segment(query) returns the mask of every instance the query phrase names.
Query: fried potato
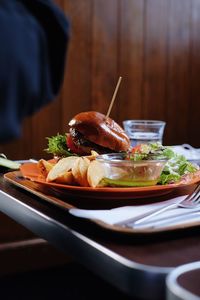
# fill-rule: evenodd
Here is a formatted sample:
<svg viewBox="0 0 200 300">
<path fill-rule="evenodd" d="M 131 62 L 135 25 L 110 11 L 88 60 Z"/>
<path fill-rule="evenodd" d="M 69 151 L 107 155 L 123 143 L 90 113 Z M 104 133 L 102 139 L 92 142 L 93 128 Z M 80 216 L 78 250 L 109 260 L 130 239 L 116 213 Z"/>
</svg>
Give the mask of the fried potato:
<svg viewBox="0 0 200 300">
<path fill-rule="evenodd" d="M 48 174 L 55 164 L 49 162 L 43 159 L 40 159 L 37 164 L 37 166 L 41 175 L 46 178 Z"/>
<path fill-rule="evenodd" d="M 100 182 L 106 174 L 105 169 L 101 163 L 96 160 L 93 160 L 90 164 L 87 171 L 87 178 L 89 185 L 89 186 L 93 187 L 97 187 L 98 186 Z"/>
<path fill-rule="evenodd" d="M 49 172 L 46 180 L 49 182 L 51 181 L 55 181 L 58 178 L 62 176 L 71 170 L 75 163 L 78 158 L 79 157 L 74 156 L 70 156 L 70 157 L 63 158 L 58 161 L 55 165 Z M 67 174 L 66 176 L 68 176 Z"/>
<path fill-rule="evenodd" d="M 91 151 L 91 155 L 87 156 L 84 156 L 91 161 L 97 159 L 95 158 L 99 155 L 96 151 L 92 150 Z"/>
<path fill-rule="evenodd" d="M 55 181 L 56 183 L 65 184 L 71 185 L 75 183 L 74 181 L 74 177 L 73 176 L 72 171 L 69 171 L 67 172 L 62 175 L 61 175 L 55 179 Z"/>
<path fill-rule="evenodd" d="M 75 180 L 80 186 L 89 186 L 89 184 L 87 178 L 87 171 L 90 164 L 90 160 L 88 158 L 84 157 L 79 157 L 74 164 L 73 168 L 72 169 L 72 173 Z"/>
</svg>

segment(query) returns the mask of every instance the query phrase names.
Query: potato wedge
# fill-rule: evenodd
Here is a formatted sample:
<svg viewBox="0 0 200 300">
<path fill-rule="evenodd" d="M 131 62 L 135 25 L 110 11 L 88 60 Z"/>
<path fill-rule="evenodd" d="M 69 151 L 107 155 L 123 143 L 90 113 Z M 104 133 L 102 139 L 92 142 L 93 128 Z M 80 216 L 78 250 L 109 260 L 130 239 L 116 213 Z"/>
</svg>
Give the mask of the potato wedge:
<svg viewBox="0 0 200 300">
<path fill-rule="evenodd" d="M 97 187 L 102 179 L 105 177 L 106 173 L 105 169 L 101 163 L 96 160 L 93 160 L 90 164 L 88 168 L 87 174 L 87 178 L 89 185 L 89 186 L 93 187 Z"/>
<path fill-rule="evenodd" d="M 79 157 L 74 156 L 70 156 L 70 157 L 63 158 L 58 161 L 55 165 L 49 172 L 47 177 L 47 181 L 49 182 L 54 181 L 59 177 L 63 176 L 63 175 L 71 170 L 74 165 L 74 164 L 78 158 Z"/>
<path fill-rule="evenodd" d="M 88 158 L 84 157 L 79 157 L 74 164 L 73 168 L 72 169 L 72 173 L 76 182 L 81 186 L 89 186 L 89 184 L 87 178 L 87 171 L 90 164 L 90 160 Z"/>
<path fill-rule="evenodd" d="M 74 178 L 72 172 L 73 171 L 70 171 L 66 172 L 62 175 L 61 175 L 55 179 L 55 182 L 58 183 L 63 184 L 72 185 L 76 182 L 74 182 Z"/>
<path fill-rule="evenodd" d="M 91 151 L 91 155 L 85 156 L 83 157 L 85 157 L 91 161 L 96 159 L 95 158 L 99 155 L 96 151 L 92 150 Z"/>
<path fill-rule="evenodd" d="M 41 175 L 46 178 L 51 169 L 53 168 L 55 164 L 49 162 L 43 159 L 40 159 L 37 164 L 37 166 Z"/>
</svg>

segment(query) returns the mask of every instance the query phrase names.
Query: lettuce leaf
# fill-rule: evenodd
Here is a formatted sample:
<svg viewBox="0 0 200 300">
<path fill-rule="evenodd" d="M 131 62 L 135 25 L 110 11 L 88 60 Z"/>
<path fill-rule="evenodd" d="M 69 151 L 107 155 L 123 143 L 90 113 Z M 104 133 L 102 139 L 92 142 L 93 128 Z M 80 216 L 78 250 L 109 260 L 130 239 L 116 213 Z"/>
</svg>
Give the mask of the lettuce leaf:
<svg viewBox="0 0 200 300">
<path fill-rule="evenodd" d="M 56 136 L 48 137 L 47 136 L 48 144 L 48 148 L 44 150 L 47 151 L 45 152 L 55 155 L 53 156 L 64 157 L 75 155 L 76 154 L 71 153 L 67 147 L 66 140 L 66 135 L 62 135 L 58 133 Z"/>
</svg>

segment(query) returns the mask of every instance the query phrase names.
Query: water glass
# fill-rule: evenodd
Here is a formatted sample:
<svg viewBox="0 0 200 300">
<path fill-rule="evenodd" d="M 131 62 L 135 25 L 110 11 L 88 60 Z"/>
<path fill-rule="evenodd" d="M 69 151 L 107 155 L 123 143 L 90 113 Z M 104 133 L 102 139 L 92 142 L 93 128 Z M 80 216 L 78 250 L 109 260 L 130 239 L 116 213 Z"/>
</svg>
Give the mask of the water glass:
<svg viewBox="0 0 200 300">
<path fill-rule="evenodd" d="M 134 146 L 138 144 L 145 143 L 155 142 L 159 142 L 162 144 L 164 129 L 166 124 L 164 121 L 150 120 L 126 120 L 124 121 L 123 122 L 123 126 L 126 133 L 130 139 L 131 143 L 131 146 Z"/>
</svg>

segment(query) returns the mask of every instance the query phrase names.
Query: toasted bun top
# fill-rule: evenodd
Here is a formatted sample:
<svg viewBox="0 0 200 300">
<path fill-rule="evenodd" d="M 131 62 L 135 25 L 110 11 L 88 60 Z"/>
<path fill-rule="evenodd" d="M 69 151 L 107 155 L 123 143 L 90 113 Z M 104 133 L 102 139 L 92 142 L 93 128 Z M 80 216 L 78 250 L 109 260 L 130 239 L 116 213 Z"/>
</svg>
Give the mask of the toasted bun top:
<svg viewBox="0 0 200 300">
<path fill-rule="evenodd" d="M 124 131 L 115 121 L 108 117 L 107 120 L 105 115 L 98 112 L 92 111 L 84 112 L 78 114 L 69 122 L 69 126 L 74 128 L 82 134 L 83 134 L 86 139 L 94 143 L 103 147 L 108 148 L 114 151 L 127 151 L 130 147 L 130 141 L 128 137 Z"/>
</svg>

